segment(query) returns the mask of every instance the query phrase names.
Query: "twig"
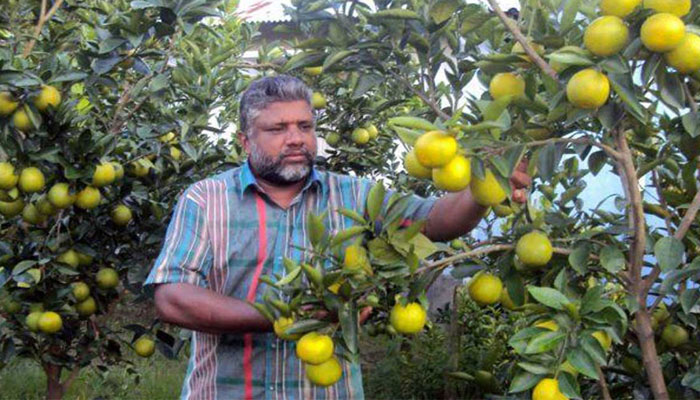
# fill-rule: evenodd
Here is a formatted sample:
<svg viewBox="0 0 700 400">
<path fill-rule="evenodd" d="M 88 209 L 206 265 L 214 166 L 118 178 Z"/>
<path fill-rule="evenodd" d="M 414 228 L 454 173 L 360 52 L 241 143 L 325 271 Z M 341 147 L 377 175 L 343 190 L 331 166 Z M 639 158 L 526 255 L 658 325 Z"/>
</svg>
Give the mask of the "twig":
<svg viewBox="0 0 700 400">
<path fill-rule="evenodd" d="M 404 78 L 395 72 L 389 69 L 386 70 L 391 74 L 416 95 L 427 105 L 441 118 L 444 120 L 449 120 L 450 116 L 440 109 L 436 102 L 429 98 L 428 95 L 414 87 L 413 85 Z"/>
<path fill-rule="evenodd" d="M 35 45 L 38 38 L 45 23 L 51 19 L 63 2 L 63 0 L 56 0 L 56 1 L 48 12 L 46 12 L 47 0 L 42 0 L 41 7 L 40 15 L 37 24 L 35 28 L 33 37 L 24 49 L 23 52 L 22 57 L 25 58 L 30 54 L 32 50 Z"/>
<path fill-rule="evenodd" d="M 694 99 L 694 97 L 688 86 L 686 82 L 683 82 L 683 87 L 686 94 L 687 95 L 691 110 L 694 114 L 697 114 L 698 110 L 698 108 L 697 104 Z"/>
<path fill-rule="evenodd" d="M 514 37 L 522 46 L 525 52 L 533 62 L 549 76 L 556 81 L 558 80 L 558 74 L 541 56 L 534 50 L 520 30 L 515 22 L 508 18 L 497 3 L 497 0 L 488 0 L 488 2 L 494 11 Z"/>
<path fill-rule="evenodd" d="M 669 209 L 663 195 L 658 177 L 656 170 L 652 170 L 652 181 L 656 189 L 657 194 L 661 206 L 665 210 Z M 666 225 L 667 231 L 669 235 L 673 234 L 672 226 L 670 217 L 670 213 L 669 215 L 664 217 L 664 220 Z"/>
<path fill-rule="evenodd" d="M 601 390 L 602 398 L 605 400 L 612 400 L 612 398 L 608 389 L 604 374 L 603 373 L 600 366 L 596 362 L 596 369 L 599 377 L 598 382 Z"/>
<path fill-rule="evenodd" d="M 621 153 L 610 146 L 607 145 L 589 138 L 550 138 L 552 139 L 539 140 L 522 143 L 518 143 L 499 147 L 499 150 L 504 151 L 510 148 L 518 146 L 533 147 L 556 143 L 586 144 L 599 148 L 604 151 L 607 155 L 616 160 L 618 160 L 622 157 Z"/>
</svg>

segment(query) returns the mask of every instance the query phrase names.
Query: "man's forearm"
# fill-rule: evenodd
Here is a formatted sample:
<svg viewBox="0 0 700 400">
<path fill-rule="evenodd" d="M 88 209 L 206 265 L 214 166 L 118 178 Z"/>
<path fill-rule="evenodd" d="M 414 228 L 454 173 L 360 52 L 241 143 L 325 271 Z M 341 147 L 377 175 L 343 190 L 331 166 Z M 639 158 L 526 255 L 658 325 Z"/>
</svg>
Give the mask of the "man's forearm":
<svg viewBox="0 0 700 400">
<path fill-rule="evenodd" d="M 253 307 L 244 301 L 219 294 L 210 290 L 193 285 L 182 283 L 175 284 L 163 284 L 156 288 L 155 301 L 159 316 L 165 321 L 188 329 L 215 334 L 228 333 L 242 333 L 267 332 L 272 330 L 272 324 Z"/>
<path fill-rule="evenodd" d="M 469 188 L 460 192 L 446 194 L 446 195 L 437 200 L 428 217 L 424 232 L 428 238 L 434 241 L 443 241 L 450 240 L 463 235 L 469 232 L 478 225 L 479 221 L 482 219 L 487 208 L 478 204 L 473 198 Z"/>
</svg>

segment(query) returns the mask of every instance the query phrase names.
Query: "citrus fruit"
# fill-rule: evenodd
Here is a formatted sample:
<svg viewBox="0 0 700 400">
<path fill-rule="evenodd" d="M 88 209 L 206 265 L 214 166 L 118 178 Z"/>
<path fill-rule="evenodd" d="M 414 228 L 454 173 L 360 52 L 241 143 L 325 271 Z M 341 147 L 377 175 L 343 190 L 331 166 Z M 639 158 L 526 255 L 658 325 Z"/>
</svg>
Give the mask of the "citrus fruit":
<svg viewBox="0 0 700 400">
<path fill-rule="evenodd" d="M 93 314 L 97 311 L 97 306 L 95 301 L 93 297 L 89 296 L 86 299 L 75 305 L 76 312 L 81 316 L 85 317 Z"/>
<path fill-rule="evenodd" d="M 569 400 L 560 391 L 558 382 L 556 379 L 548 378 L 544 378 L 538 383 L 533 390 L 532 396 L 532 400 Z"/>
<path fill-rule="evenodd" d="M 89 255 L 78 252 L 77 252 L 80 266 L 86 266 L 91 264 L 93 260 L 93 257 Z"/>
<path fill-rule="evenodd" d="M 8 300 L 4 302 L 3 303 L 3 309 L 9 314 L 13 314 L 19 312 L 21 309 L 21 305 L 19 302 L 12 300 Z"/>
<path fill-rule="evenodd" d="M 335 147 L 340 142 L 341 138 L 339 134 L 335 132 L 331 132 L 325 136 L 325 140 L 328 145 Z"/>
<path fill-rule="evenodd" d="M 605 351 L 609 350 L 612 344 L 612 339 L 608 333 L 604 331 L 597 331 L 592 334 L 592 335 L 600 344 L 603 348 Z"/>
<path fill-rule="evenodd" d="M 77 268 L 79 265 L 79 259 L 78 254 L 74 249 L 70 249 L 60 254 L 56 259 L 56 261 L 69 265 L 74 268 Z"/>
<path fill-rule="evenodd" d="M 50 107 L 56 107 L 60 104 L 61 100 L 61 95 L 58 89 L 54 87 L 49 85 L 44 85 L 34 101 L 36 108 L 41 111 L 44 111 Z"/>
<path fill-rule="evenodd" d="M 134 176 L 139 177 L 144 177 L 148 175 L 150 170 L 150 165 L 149 165 L 144 161 L 139 159 L 135 161 L 130 164 L 131 168 L 131 172 Z"/>
<path fill-rule="evenodd" d="M 616 16 L 622 18 L 632 13 L 642 2 L 642 0 L 602 0 L 600 4 L 601 15 L 609 15 Z"/>
<path fill-rule="evenodd" d="M 427 315 L 425 310 L 422 305 L 416 302 L 412 302 L 403 307 L 400 303 L 395 304 L 390 313 L 390 324 L 398 332 L 404 334 L 414 334 L 422 331 L 427 319 Z"/>
<path fill-rule="evenodd" d="M 498 393 L 498 382 L 492 373 L 484 370 L 477 370 L 474 375 L 475 380 L 477 384 L 481 390 L 487 393 Z"/>
<path fill-rule="evenodd" d="M 83 209 L 92 209 L 98 206 L 100 202 L 101 198 L 101 194 L 97 188 L 91 186 L 87 186 L 77 194 L 75 202 L 76 206 Z"/>
<path fill-rule="evenodd" d="M 443 166 L 450 162 L 457 152 L 457 142 L 455 138 L 441 131 L 429 131 L 420 136 L 416 141 L 414 147 L 414 152 L 417 159 L 422 166 L 426 168 L 434 168 Z"/>
<path fill-rule="evenodd" d="M 404 167 L 407 173 L 412 176 L 417 178 L 424 179 L 428 179 L 432 177 L 432 170 L 421 165 L 416 157 L 415 153 L 415 149 L 412 149 L 406 153 L 404 157 Z"/>
<path fill-rule="evenodd" d="M 118 205 L 112 209 L 111 216 L 112 220 L 116 225 L 121 226 L 125 226 L 131 221 L 132 217 L 132 213 L 129 207 L 125 205 Z"/>
<path fill-rule="evenodd" d="M 305 373 L 307 378 L 315 385 L 325 387 L 332 385 L 338 381 L 339 381 L 342 375 L 342 368 L 340 362 L 335 357 L 331 357 L 330 359 L 317 365 L 309 364 L 305 364 Z"/>
<path fill-rule="evenodd" d="M 665 54 L 665 58 L 668 64 L 676 69 L 680 73 L 688 74 L 700 70 L 700 36 L 690 33 L 686 33 L 680 43 L 676 48 Z"/>
<path fill-rule="evenodd" d="M 546 234 L 538 231 L 533 231 L 522 236 L 518 241 L 516 245 L 516 254 L 519 260 L 528 267 L 538 267 L 546 265 L 550 261 L 553 252 L 551 243 Z"/>
<path fill-rule="evenodd" d="M 116 162 L 112 162 L 115 172 L 115 180 L 117 180 L 122 179 L 124 175 L 124 171 L 123 167 L 120 163 Z"/>
<path fill-rule="evenodd" d="M 370 140 L 376 139 L 378 137 L 379 133 L 377 127 L 373 124 L 369 123 L 364 126 L 364 127 L 368 132 L 370 136 Z"/>
<path fill-rule="evenodd" d="M 492 172 L 488 169 L 486 169 L 484 179 L 479 179 L 476 175 L 471 183 L 471 193 L 477 203 L 483 206 L 494 206 L 500 204 L 506 199 L 507 195 L 505 191 Z"/>
<path fill-rule="evenodd" d="M 46 216 L 54 215 L 56 213 L 56 209 L 50 202 L 46 197 L 42 197 L 37 203 L 37 208 L 40 213 Z"/>
<path fill-rule="evenodd" d="M 496 100 L 506 96 L 520 97 L 525 95 L 525 81 L 521 76 L 508 72 L 503 73 L 499 73 L 494 76 L 490 82 L 489 87 L 489 92 L 492 98 Z"/>
<path fill-rule="evenodd" d="M 51 188 L 48 193 L 48 199 L 51 204 L 57 208 L 61 209 L 68 207 L 74 203 L 75 199 L 75 195 L 70 192 L 70 186 L 66 183 L 55 183 Z"/>
<path fill-rule="evenodd" d="M 7 116 L 11 114 L 16 110 L 19 105 L 18 101 L 15 101 L 11 93 L 7 92 L 0 92 L 0 116 Z"/>
<path fill-rule="evenodd" d="M 591 23 L 586 29 L 584 33 L 584 45 L 592 53 L 601 57 L 605 57 L 616 54 L 622 50 L 628 42 L 629 36 L 629 31 L 627 25 L 618 16 L 609 16 L 600 17 Z"/>
<path fill-rule="evenodd" d="M 525 134 L 534 140 L 542 140 L 547 139 L 551 136 L 551 132 L 548 128 L 542 127 L 538 128 L 531 128 L 525 129 Z"/>
<path fill-rule="evenodd" d="M 170 157 L 177 161 L 180 160 L 182 153 L 180 149 L 175 146 L 170 146 L 169 149 Z"/>
<path fill-rule="evenodd" d="M 669 324 L 663 329 L 661 337 L 662 341 L 671 348 L 678 347 L 688 342 L 689 338 L 689 334 L 687 330 L 681 326 L 674 324 Z"/>
<path fill-rule="evenodd" d="M 610 86 L 608 78 L 602 73 L 596 70 L 588 68 L 578 72 L 571 77 L 567 84 L 566 90 L 568 101 L 578 108 L 589 109 L 594 109 L 600 107 L 606 103 L 610 93 Z"/>
<path fill-rule="evenodd" d="M 652 9 L 660 13 L 669 13 L 681 17 L 689 13 L 691 6 L 691 0 L 644 0 L 644 8 Z"/>
<path fill-rule="evenodd" d="M 155 342 L 147 337 L 139 337 L 134 344 L 134 349 L 136 353 L 140 356 L 145 358 L 150 356 L 154 354 L 155 350 Z"/>
<path fill-rule="evenodd" d="M 322 74 L 323 68 L 322 66 L 317 66 L 315 67 L 305 67 L 303 70 L 305 74 L 312 76 L 317 76 Z"/>
<path fill-rule="evenodd" d="M 499 217 L 506 217 L 512 214 L 513 214 L 513 210 L 510 206 L 502 204 L 499 204 L 492 207 L 493 210 L 495 215 Z"/>
<path fill-rule="evenodd" d="M 467 188 L 471 180 L 471 165 L 470 160 L 462 155 L 456 155 L 446 165 L 432 169 L 432 180 L 435 186 L 442 190 L 453 192 L 461 191 Z"/>
<path fill-rule="evenodd" d="M 25 204 L 21 197 L 13 201 L 9 202 L 0 201 L 0 214 L 8 218 L 10 218 L 19 215 L 23 211 Z"/>
<path fill-rule="evenodd" d="M 176 143 L 177 141 L 175 133 L 172 131 L 162 135 L 158 138 L 159 141 L 163 143 L 168 144 Z"/>
<path fill-rule="evenodd" d="M 311 100 L 311 104 L 314 109 L 321 109 L 326 107 L 327 103 L 325 98 L 322 93 L 317 92 L 313 92 Z"/>
<path fill-rule="evenodd" d="M 38 168 L 34 167 L 25 168 L 21 171 L 18 183 L 19 187 L 22 191 L 26 193 L 30 193 L 37 192 L 43 189 L 45 184 L 45 178 L 42 172 Z"/>
<path fill-rule="evenodd" d="M 294 318 L 284 317 L 280 317 L 274 321 L 273 326 L 275 334 L 281 339 L 286 340 L 297 340 L 302 336 L 299 334 L 287 334 L 286 331 L 287 327 L 293 325 L 295 321 Z"/>
<path fill-rule="evenodd" d="M 319 365 L 332 357 L 334 349 L 334 345 L 332 340 L 328 335 L 320 334 L 316 332 L 310 332 L 300 338 L 296 345 L 296 354 L 299 359 L 309 364 Z"/>
<path fill-rule="evenodd" d="M 559 328 L 558 324 L 553 320 L 547 320 L 543 321 L 537 322 L 532 326 L 547 329 L 553 331 L 557 331 Z"/>
<path fill-rule="evenodd" d="M 63 325 L 61 316 L 57 313 L 52 311 L 48 311 L 42 313 L 38 320 L 37 325 L 40 331 L 51 334 L 60 331 Z"/>
<path fill-rule="evenodd" d="M 681 43 L 685 35 L 685 25 L 679 17 L 669 13 L 660 13 L 651 16 L 646 19 L 642 25 L 640 33 L 641 40 L 645 47 L 651 51 L 656 52 L 665 52 L 673 50 Z"/>
<path fill-rule="evenodd" d="M 26 110 L 21 108 L 16 110 L 12 116 L 12 120 L 15 127 L 19 130 L 23 132 L 27 132 L 33 128 L 33 123 L 32 123 Z"/>
<path fill-rule="evenodd" d="M 119 280 L 118 274 L 114 269 L 110 268 L 101 268 L 98 272 L 96 276 L 96 280 L 98 287 L 105 290 L 112 289 L 118 286 Z"/>
<path fill-rule="evenodd" d="M 86 283 L 82 282 L 75 282 L 72 286 L 72 294 L 77 301 L 83 301 L 87 299 L 90 295 L 90 291 L 89 287 Z"/>
<path fill-rule="evenodd" d="M 471 298 L 481 306 L 493 304 L 499 301 L 503 287 L 502 280 L 498 277 L 488 273 L 479 273 L 473 278 L 469 284 L 468 291 Z"/>
<path fill-rule="evenodd" d="M 22 217 L 24 221 L 30 224 L 40 224 L 46 220 L 46 216 L 40 213 L 37 207 L 33 204 L 29 203 L 30 204 L 26 204 L 22 212 Z"/>
<path fill-rule="evenodd" d="M 522 59 L 532 64 L 532 61 L 525 51 L 523 47 L 520 42 L 516 41 L 511 49 L 511 54 L 516 54 Z M 537 54 L 541 55 L 545 55 L 545 48 L 541 44 L 533 42 L 528 39 L 528 44 L 534 49 Z"/>
<path fill-rule="evenodd" d="M 0 162 L 0 189 L 7 190 L 14 188 L 18 184 L 19 176 L 15 172 L 15 167 L 11 163 L 5 162 Z"/>
<path fill-rule="evenodd" d="M 38 323 L 38 322 L 40 318 L 43 313 L 43 311 L 33 311 L 29 313 L 25 320 L 25 322 L 28 327 L 32 332 L 36 332 L 39 330 Z"/>
<path fill-rule="evenodd" d="M 352 273 L 360 273 L 364 271 L 368 271 L 371 267 L 365 248 L 358 244 L 354 244 L 349 246 L 345 249 L 343 263 L 343 270 Z"/>
<path fill-rule="evenodd" d="M 92 181 L 92 185 L 96 187 L 102 187 L 112 183 L 116 178 L 116 172 L 113 164 L 109 162 L 105 162 L 97 166 L 93 174 Z"/>
<path fill-rule="evenodd" d="M 361 128 L 356 128 L 358 129 L 353 130 L 351 137 L 354 143 L 359 145 L 363 145 L 369 142 L 370 138 L 370 136 L 369 132 L 365 129 Z"/>
</svg>

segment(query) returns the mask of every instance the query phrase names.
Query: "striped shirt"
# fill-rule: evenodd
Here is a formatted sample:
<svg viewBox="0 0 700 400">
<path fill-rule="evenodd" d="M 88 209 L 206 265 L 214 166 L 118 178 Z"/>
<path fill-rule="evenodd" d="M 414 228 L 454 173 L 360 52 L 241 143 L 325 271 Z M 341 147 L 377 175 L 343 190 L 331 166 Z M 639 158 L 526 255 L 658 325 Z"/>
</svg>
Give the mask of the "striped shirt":
<svg viewBox="0 0 700 400">
<path fill-rule="evenodd" d="M 246 164 L 193 184 L 180 197 L 167 230 L 163 247 L 144 285 L 168 283 L 187 283 L 200 286 L 235 298 L 261 302 L 265 287 L 258 284 L 261 275 L 285 274 L 283 256 L 300 262 L 308 258 L 303 248 L 311 248 L 305 224 L 307 212 L 319 215 L 325 210 L 329 211 L 323 222 L 331 235 L 356 223 L 336 211 L 345 207 L 363 215 L 366 196 L 373 183 L 369 180 L 313 169 L 303 188 L 286 210 L 271 201 L 257 182 L 249 166 Z M 192 336 L 191 351 L 181 395 L 182 399 L 364 399 L 360 365 L 342 360 L 343 374 L 339 382 L 326 388 L 316 387 L 306 379 L 303 364 L 296 356 L 294 342 L 280 340 L 273 333 L 255 334 L 211 334 L 194 331 Z M 426 218 L 435 199 L 425 199 L 413 195 L 403 218 L 413 220 Z"/>
</svg>

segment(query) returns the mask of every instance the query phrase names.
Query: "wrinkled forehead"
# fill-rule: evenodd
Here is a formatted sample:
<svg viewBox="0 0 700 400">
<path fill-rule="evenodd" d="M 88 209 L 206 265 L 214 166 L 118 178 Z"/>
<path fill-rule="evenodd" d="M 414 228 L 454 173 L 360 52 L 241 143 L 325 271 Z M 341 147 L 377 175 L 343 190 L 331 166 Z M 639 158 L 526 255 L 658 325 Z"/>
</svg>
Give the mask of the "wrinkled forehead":
<svg viewBox="0 0 700 400">
<path fill-rule="evenodd" d="M 314 122 L 314 116 L 311 107 L 306 101 L 300 100 L 295 101 L 273 102 L 258 111 L 253 119 L 255 125 L 288 124 L 293 123 L 310 122 Z"/>
</svg>

